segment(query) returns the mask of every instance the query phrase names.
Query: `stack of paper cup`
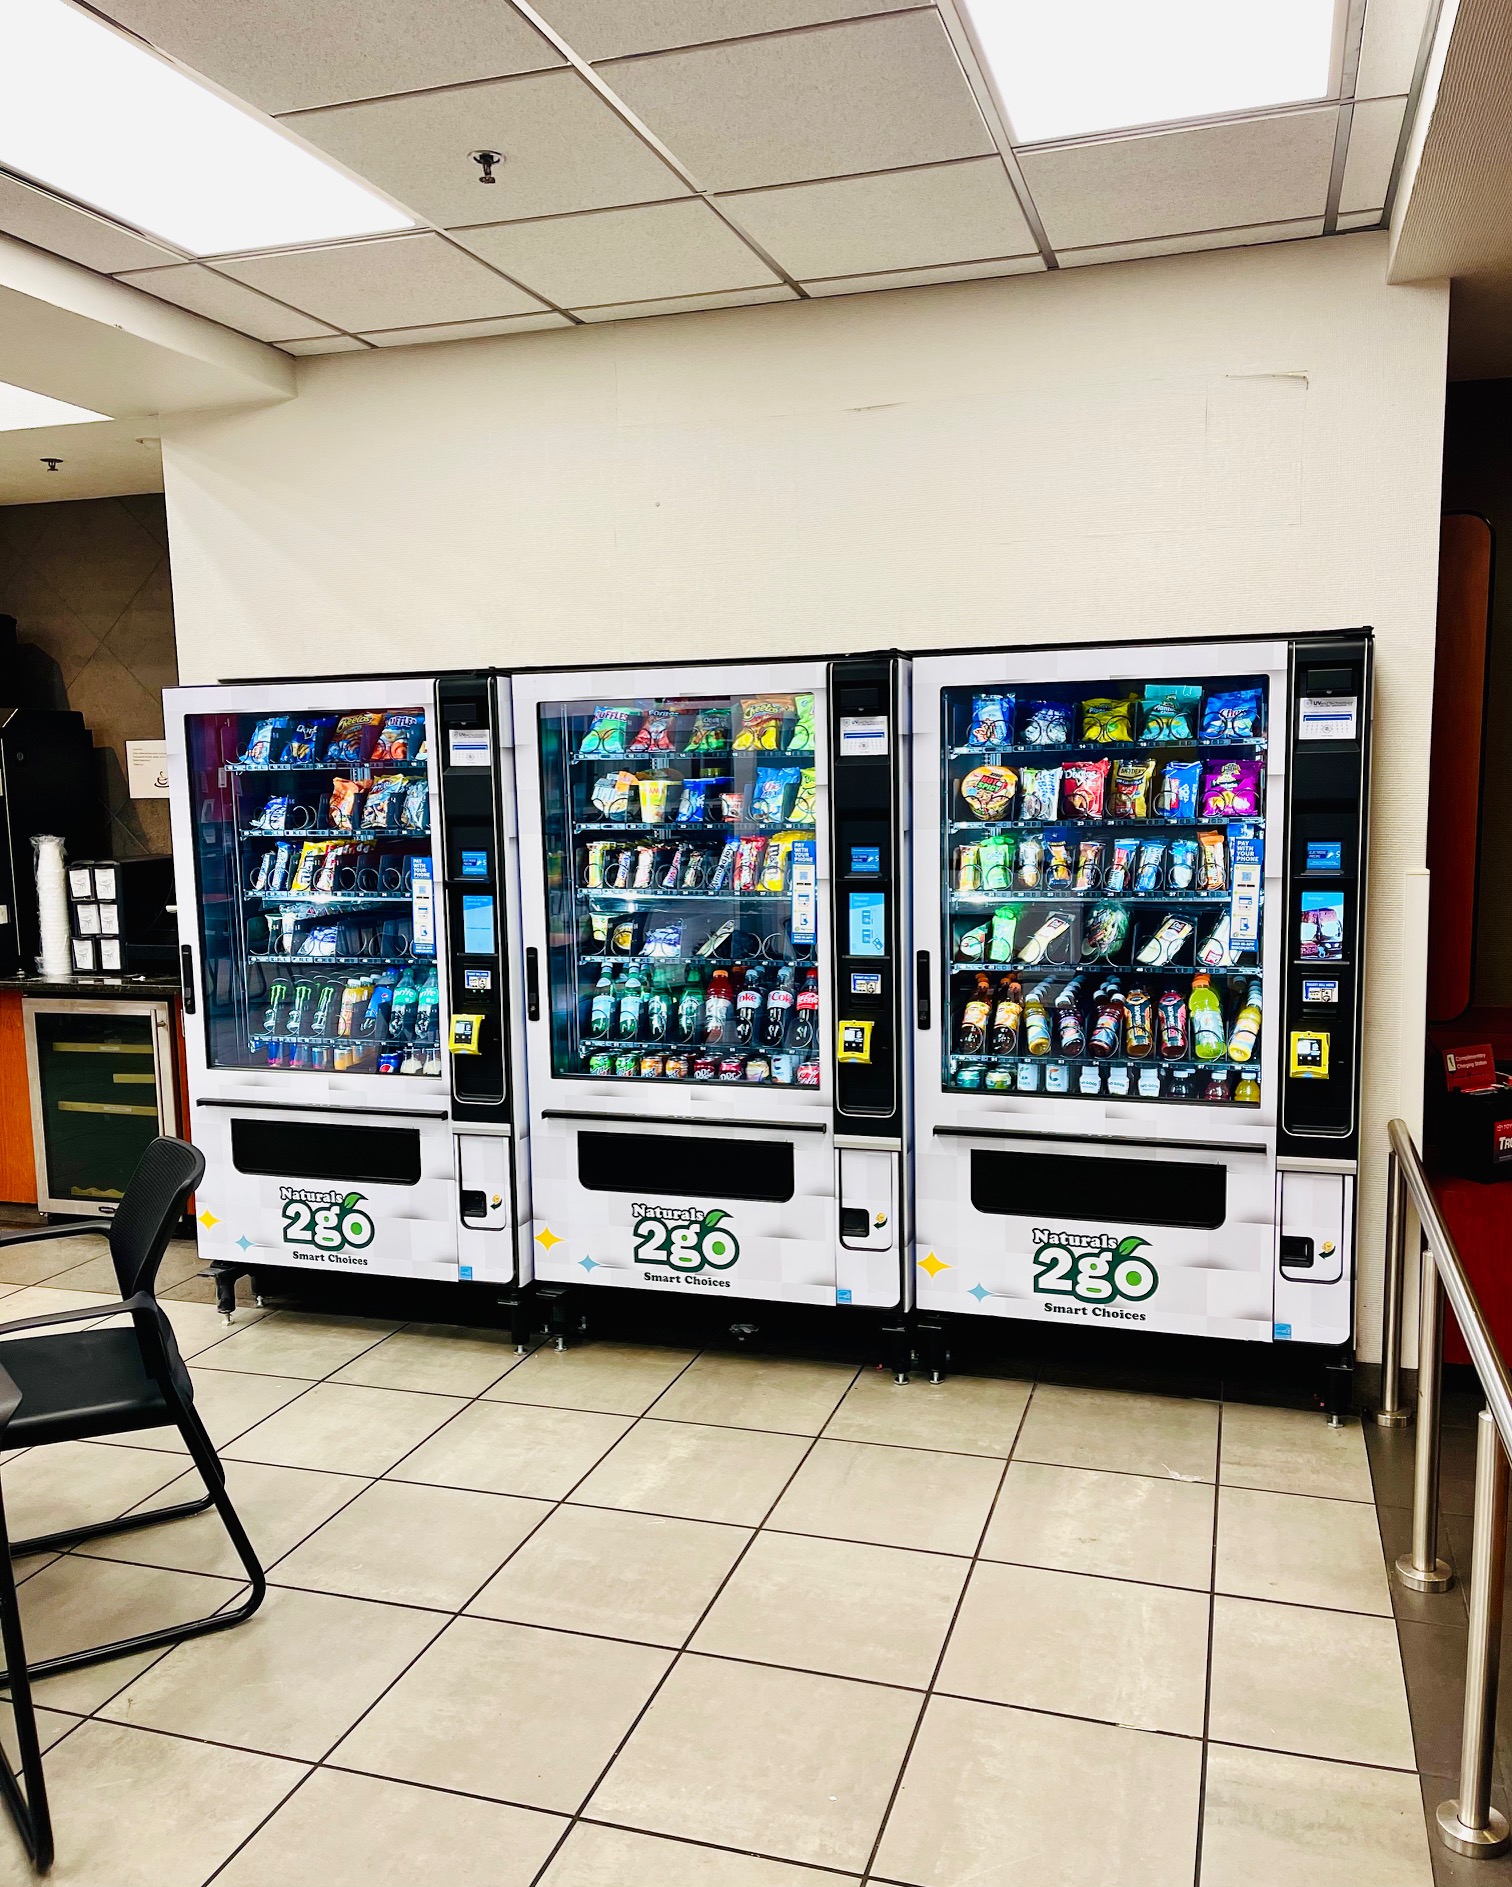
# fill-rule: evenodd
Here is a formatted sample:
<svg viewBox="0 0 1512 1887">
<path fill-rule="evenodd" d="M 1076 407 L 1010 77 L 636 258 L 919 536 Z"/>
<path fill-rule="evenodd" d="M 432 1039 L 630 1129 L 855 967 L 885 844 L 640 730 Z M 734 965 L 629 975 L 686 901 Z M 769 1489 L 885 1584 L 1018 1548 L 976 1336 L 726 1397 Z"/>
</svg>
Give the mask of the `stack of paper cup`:
<svg viewBox="0 0 1512 1887">
<path fill-rule="evenodd" d="M 62 837 L 38 834 L 33 840 L 41 945 L 40 968 L 45 977 L 66 978 L 73 972 Z"/>
</svg>

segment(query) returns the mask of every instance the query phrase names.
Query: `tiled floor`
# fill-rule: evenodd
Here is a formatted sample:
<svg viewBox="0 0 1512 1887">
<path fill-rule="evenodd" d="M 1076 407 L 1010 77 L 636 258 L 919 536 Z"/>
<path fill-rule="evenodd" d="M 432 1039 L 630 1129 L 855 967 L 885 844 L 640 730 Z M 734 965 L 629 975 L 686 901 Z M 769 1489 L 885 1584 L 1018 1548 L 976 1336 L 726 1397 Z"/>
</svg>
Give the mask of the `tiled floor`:
<svg viewBox="0 0 1512 1887">
<path fill-rule="evenodd" d="M 907 1385 L 847 1365 L 597 1344 L 521 1357 L 494 1334 L 284 1312 L 243 1312 L 231 1333 L 184 1283 L 169 1306 L 239 1506 L 271 1569 L 266 1607 L 239 1630 L 43 1684 L 61 1887 L 671 1887 L 816 1887 L 849 1881 L 956 1887 L 1429 1887 L 1433 1879 L 1396 1638 L 1361 1431 L 1292 1411 L 985 1378 Z M 235 1599 L 232 1564 L 213 1524 L 201 1516 L 20 1568 L 33 1654 Z M 181 1498 L 182 1449 L 157 1434 L 12 1456 L 2 1479 L 15 1530 Z M 0 1317 L 88 1299 L 54 1282 L 32 1249 L 26 1273 L 1 1286 Z M 0 1887 L 29 1877 L 0 1828 Z"/>
</svg>

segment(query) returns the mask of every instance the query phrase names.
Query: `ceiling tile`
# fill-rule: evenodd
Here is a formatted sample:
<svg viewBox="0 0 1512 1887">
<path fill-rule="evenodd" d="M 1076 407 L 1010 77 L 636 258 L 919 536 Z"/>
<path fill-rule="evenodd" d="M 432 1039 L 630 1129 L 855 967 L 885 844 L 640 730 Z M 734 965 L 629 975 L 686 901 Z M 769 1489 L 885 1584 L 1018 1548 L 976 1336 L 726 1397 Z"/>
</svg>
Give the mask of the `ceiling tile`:
<svg viewBox="0 0 1512 1887">
<path fill-rule="evenodd" d="M 369 351 L 362 341 L 346 335 L 335 335 L 328 338 L 317 338 L 290 341 L 279 344 L 285 352 L 300 357 L 336 353 Z"/>
<path fill-rule="evenodd" d="M 569 328 L 573 325 L 565 315 L 545 312 L 488 321 L 453 323 L 368 332 L 363 338 L 380 347 L 432 344 L 553 328 Z"/>
<path fill-rule="evenodd" d="M 1058 250 L 1294 219 L 1323 212 L 1331 167 L 1337 111 L 1333 107 L 1191 129 L 1024 150 L 1019 160 L 1052 245 Z"/>
<path fill-rule="evenodd" d="M 919 0 L 541 0 L 536 9 L 583 58 L 593 61 L 786 30 L 814 24 L 909 9 Z"/>
<path fill-rule="evenodd" d="M 828 279 L 804 280 L 802 286 L 811 297 L 824 297 L 899 288 L 907 288 L 995 278 L 1043 271 L 1044 265 L 1037 253 L 1033 256 L 951 264 L 932 268 L 860 274 Z"/>
<path fill-rule="evenodd" d="M 243 258 L 221 264 L 225 271 L 250 284 L 318 311 L 323 318 L 352 333 L 539 311 L 540 302 L 436 235 L 422 234 Z"/>
<path fill-rule="evenodd" d="M 1000 159 L 992 158 L 744 193 L 723 199 L 732 215 L 792 275 L 800 277 L 858 274 L 1033 252 L 1036 246 Z"/>
<path fill-rule="evenodd" d="M 482 256 L 562 307 L 658 299 L 769 284 L 778 278 L 704 202 L 682 201 L 459 231 L 457 237 Z"/>
<path fill-rule="evenodd" d="M 1324 219 L 1320 216 L 1275 223 L 1173 236 L 1080 249 L 1057 250 L 1057 258 L 1063 267 L 1084 266 L 1200 252 L 1231 247 L 1244 247 L 1322 236 Z"/>
<path fill-rule="evenodd" d="M 112 272 L 178 260 L 176 254 L 119 227 L 104 218 L 73 207 L 17 179 L 0 174 L 0 231 L 99 271 Z"/>
<path fill-rule="evenodd" d="M 577 308 L 573 310 L 583 321 L 591 323 L 718 310 L 786 302 L 796 302 L 799 298 L 794 290 L 779 284 L 774 286 L 703 295 L 639 301 L 593 307 Z"/>
<path fill-rule="evenodd" d="M 171 303 L 263 341 L 276 342 L 331 334 L 328 324 L 289 307 L 196 263 L 121 273 L 118 279 Z"/>
<path fill-rule="evenodd" d="M 1341 214 L 1381 207 L 1385 202 L 1395 161 L 1397 145 L 1406 103 L 1405 99 L 1376 99 L 1359 101 L 1354 106 L 1339 206 Z"/>
<path fill-rule="evenodd" d="M 1406 92 L 1411 88 L 1418 53 L 1431 0 L 1367 0 L 1355 92 L 1356 98 L 1370 98 Z"/>
<path fill-rule="evenodd" d="M 765 38 L 750 39 L 603 66 L 600 75 L 707 189 L 730 190 L 906 166 L 987 153 L 994 147 L 937 12 L 932 8 Z"/>
<path fill-rule="evenodd" d="M 195 0 L 104 0 L 99 10 L 239 97 L 273 113 L 557 66 L 563 62 L 553 47 L 517 11 L 496 0 L 326 0 L 238 0 L 232 5 Z"/>
<path fill-rule="evenodd" d="M 565 71 L 300 115 L 288 122 L 303 136 L 434 223 L 448 226 L 515 219 L 687 195 L 686 186 L 575 72 Z M 468 152 L 482 148 L 501 150 L 507 157 L 494 185 L 483 185 Z"/>
<path fill-rule="evenodd" d="M 1384 212 L 1380 207 L 1367 210 L 1340 214 L 1337 219 L 1337 229 L 1341 232 L 1346 232 L 1380 227 Z"/>
</svg>

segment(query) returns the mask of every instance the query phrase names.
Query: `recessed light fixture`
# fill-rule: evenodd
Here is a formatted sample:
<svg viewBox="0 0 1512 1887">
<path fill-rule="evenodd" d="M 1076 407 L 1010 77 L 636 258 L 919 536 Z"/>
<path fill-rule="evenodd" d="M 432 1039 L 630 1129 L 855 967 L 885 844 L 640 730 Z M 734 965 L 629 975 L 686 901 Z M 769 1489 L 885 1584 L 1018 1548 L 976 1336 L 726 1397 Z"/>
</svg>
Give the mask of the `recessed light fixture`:
<svg viewBox="0 0 1512 1887">
<path fill-rule="evenodd" d="M 1010 121 L 1014 141 L 1029 143 L 1176 120 L 1200 118 L 1322 98 L 1330 91 L 1337 9 L 1334 0 L 961 0 Z"/>
<path fill-rule="evenodd" d="M 109 416 L 0 381 L 0 432 L 102 421 Z"/>
<path fill-rule="evenodd" d="M 263 249 L 414 228 L 416 220 L 282 131 L 67 0 L 4 0 L 0 7 L 0 164 L 198 255 Z"/>
</svg>

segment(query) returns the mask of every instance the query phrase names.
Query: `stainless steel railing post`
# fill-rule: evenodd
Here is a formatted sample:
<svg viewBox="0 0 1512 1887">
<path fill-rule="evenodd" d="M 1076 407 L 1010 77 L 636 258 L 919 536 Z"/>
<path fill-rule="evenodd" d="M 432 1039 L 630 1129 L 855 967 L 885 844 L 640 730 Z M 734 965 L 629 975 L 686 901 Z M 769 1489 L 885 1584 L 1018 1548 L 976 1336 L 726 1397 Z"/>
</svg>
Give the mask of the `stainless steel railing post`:
<svg viewBox="0 0 1512 1887">
<path fill-rule="evenodd" d="M 1443 1323 L 1443 1301 L 1435 1256 L 1426 1240 L 1421 1253 L 1419 1300 L 1417 1420 L 1411 1553 L 1396 1560 L 1396 1572 L 1403 1584 L 1416 1591 L 1441 1592 L 1452 1586 L 1454 1577 L 1451 1567 L 1437 1556 L 1440 1443 L 1440 1399 Z"/>
<path fill-rule="evenodd" d="M 1490 1411 L 1483 1409 L 1478 1416 L 1472 1557 L 1469 1594 L 1469 1627 L 1458 1799 L 1441 1803 L 1436 1814 L 1442 1840 L 1455 1853 L 1486 1858 L 1504 1852 L 1512 1843 L 1508 1821 L 1490 1806 L 1490 1793 L 1496 1723 L 1505 1572 L 1508 1489 L 1508 1461 Z"/>
<path fill-rule="evenodd" d="M 1373 1419 L 1380 1428 L 1395 1428 L 1407 1425 L 1411 1413 L 1402 1406 L 1400 1395 L 1401 1349 L 1404 1287 L 1407 1204 L 1406 1183 L 1399 1160 L 1394 1150 L 1388 1155 L 1388 1180 L 1385 1231 L 1385 1251 L 1381 1401 Z"/>
</svg>

